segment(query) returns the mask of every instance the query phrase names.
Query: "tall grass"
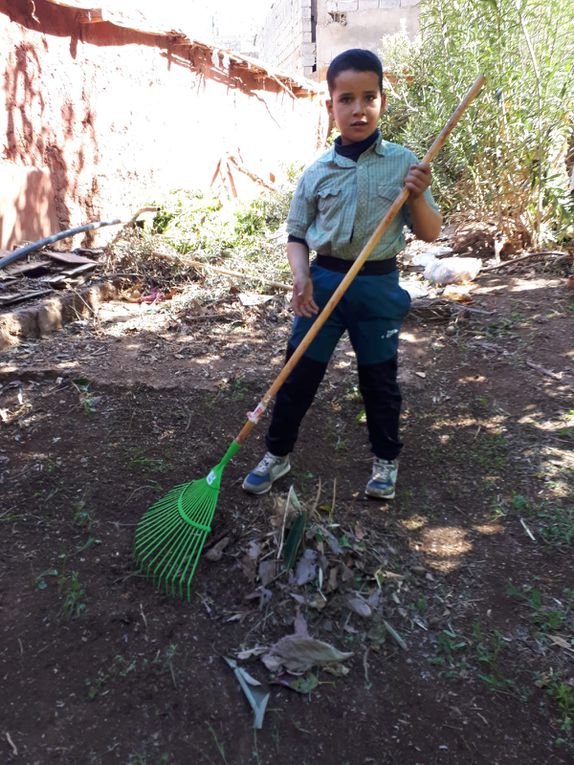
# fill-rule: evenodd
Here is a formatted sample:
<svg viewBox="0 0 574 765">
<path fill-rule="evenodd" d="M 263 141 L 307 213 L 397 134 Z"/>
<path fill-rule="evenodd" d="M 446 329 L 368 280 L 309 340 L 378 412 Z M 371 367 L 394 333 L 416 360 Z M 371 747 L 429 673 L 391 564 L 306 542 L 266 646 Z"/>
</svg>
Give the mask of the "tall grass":
<svg viewBox="0 0 574 765">
<path fill-rule="evenodd" d="M 574 0 L 421 0 L 421 39 L 412 43 L 402 36 L 383 39 L 382 55 L 386 69 L 403 73 L 389 95 L 389 108 L 382 125 L 387 138 L 406 144 L 421 156 L 477 75 L 482 72 L 488 80 L 484 91 L 471 108 L 435 162 L 435 187 L 444 212 L 494 219 L 501 234 L 514 235 L 518 232 L 535 245 L 572 240 L 574 233 L 574 206 L 569 186 L 566 157 L 574 142 Z"/>
</svg>

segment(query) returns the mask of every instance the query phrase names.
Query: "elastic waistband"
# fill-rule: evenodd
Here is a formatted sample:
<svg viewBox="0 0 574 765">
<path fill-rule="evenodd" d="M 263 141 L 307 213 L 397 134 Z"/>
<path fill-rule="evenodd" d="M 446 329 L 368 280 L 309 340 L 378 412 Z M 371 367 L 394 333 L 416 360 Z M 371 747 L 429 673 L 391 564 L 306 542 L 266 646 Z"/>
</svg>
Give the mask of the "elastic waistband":
<svg viewBox="0 0 574 765">
<path fill-rule="evenodd" d="M 396 256 L 385 260 L 370 261 L 366 261 L 358 273 L 360 275 L 379 275 L 391 273 L 397 268 Z M 337 272 L 342 273 L 348 272 L 355 261 L 341 259 L 333 256 L 317 254 L 314 263 L 323 268 Z"/>
</svg>

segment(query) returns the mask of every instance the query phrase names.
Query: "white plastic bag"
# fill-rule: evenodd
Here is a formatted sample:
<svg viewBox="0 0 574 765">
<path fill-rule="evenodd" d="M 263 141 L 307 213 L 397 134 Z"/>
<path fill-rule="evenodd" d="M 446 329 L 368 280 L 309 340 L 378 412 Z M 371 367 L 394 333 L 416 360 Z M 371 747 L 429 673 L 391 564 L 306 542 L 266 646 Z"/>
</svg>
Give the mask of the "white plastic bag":
<svg viewBox="0 0 574 765">
<path fill-rule="evenodd" d="M 434 284 L 461 284 L 474 280 L 482 267 L 482 260 L 478 258 L 466 257 L 468 258 L 452 257 L 448 257 L 440 260 L 436 260 L 428 264 L 424 272 L 424 278 Z"/>
<path fill-rule="evenodd" d="M 409 293 L 411 300 L 427 297 L 429 293 L 429 289 L 420 282 L 415 280 L 406 279 L 404 280 L 400 279 L 399 282 L 400 287 Z"/>
<path fill-rule="evenodd" d="M 451 255 L 453 251 L 451 247 L 436 246 L 427 248 L 423 251 L 416 254 L 412 257 L 412 265 L 425 267 L 437 258 L 441 258 L 447 255 Z"/>
<path fill-rule="evenodd" d="M 423 252 L 416 255 L 412 258 L 412 265 L 417 266 L 426 267 L 433 263 L 437 261 L 436 255 L 432 253 Z"/>
</svg>

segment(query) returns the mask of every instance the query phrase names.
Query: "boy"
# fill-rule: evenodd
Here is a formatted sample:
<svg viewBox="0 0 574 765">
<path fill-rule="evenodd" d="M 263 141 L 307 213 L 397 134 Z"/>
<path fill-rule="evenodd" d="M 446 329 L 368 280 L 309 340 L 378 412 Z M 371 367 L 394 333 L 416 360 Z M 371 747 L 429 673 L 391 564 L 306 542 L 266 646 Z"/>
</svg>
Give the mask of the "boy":
<svg viewBox="0 0 574 765">
<path fill-rule="evenodd" d="M 405 148 L 382 140 L 376 124 L 386 105 L 382 86 L 382 65 L 377 56 L 368 50 L 352 49 L 339 54 L 328 67 L 327 78 L 329 90 L 328 111 L 341 133 L 334 146 L 303 173 L 295 192 L 287 220 L 288 241 L 287 254 L 293 276 L 293 295 L 291 304 L 295 317 L 286 354 L 289 358 L 350 267 L 403 186 L 410 190 L 408 201 L 388 229 L 278 393 L 266 439 L 268 452 L 243 483 L 243 490 L 256 495 L 268 492 L 273 482 L 290 471 L 289 453 L 293 450 L 301 422 L 314 397 L 336 345 L 344 331 L 348 332 L 357 360 L 359 387 L 364 401 L 369 437 L 374 456 L 371 476 L 365 488 L 367 496 L 383 499 L 394 498 L 400 449 L 399 424 L 401 397 L 397 381 L 398 331 L 411 303 L 408 293 L 399 286 L 396 256 L 404 247 L 403 225 L 408 225 L 419 238 L 430 242 L 439 235 L 442 220 L 430 193 L 431 174 L 429 166 L 418 164 L 415 156 Z M 317 251 L 317 258 L 309 266 L 309 250 Z"/>
</svg>

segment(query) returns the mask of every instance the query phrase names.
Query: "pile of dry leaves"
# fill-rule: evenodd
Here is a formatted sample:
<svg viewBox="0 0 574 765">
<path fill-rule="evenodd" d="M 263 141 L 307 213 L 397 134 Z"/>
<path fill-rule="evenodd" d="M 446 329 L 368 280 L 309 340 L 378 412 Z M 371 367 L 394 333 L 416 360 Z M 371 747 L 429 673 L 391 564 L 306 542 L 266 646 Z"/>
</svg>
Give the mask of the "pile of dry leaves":
<svg viewBox="0 0 574 765">
<path fill-rule="evenodd" d="M 235 673 L 254 711 L 256 728 L 261 726 L 269 694 L 239 663 L 259 658 L 269 672 L 269 683 L 283 685 L 301 693 L 310 693 L 321 683 L 319 671 L 342 677 L 351 671 L 345 662 L 361 652 L 362 668 L 368 684 L 368 655 L 370 650 L 379 651 L 386 644 L 407 651 L 409 646 L 403 635 L 414 629 L 427 630 L 426 620 L 409 605 L 434 583 L 433 575 L 416 563 L 416 552 L 406 571 L 401 572 L 397 552 L 387 538 L 356 523 L 353 528 L 344 528 L 334 520 L 336 484 L 331 501 L 320 504 L 321 486 L 313 503 L 305 507 L 291 486 L 286 499 L 276 498 L 273 513 L 269 517 L 270 528 L 251 536 L 238 558 L 242 571 L 254 589 L 245 596 L 246 607 L 226 616 L 226 621 L 244 621 L 257 608 L 261 616 L 255 628 L 248 631 L 251 643 L 245 642 L 226 660 Z M 268 624 L 293 626 L 293 630 L 271 643 L 266 641 Z M 225 536 L 206 553 L 207 560 L 219 561 L 231 539 Z"/>
</svg>

